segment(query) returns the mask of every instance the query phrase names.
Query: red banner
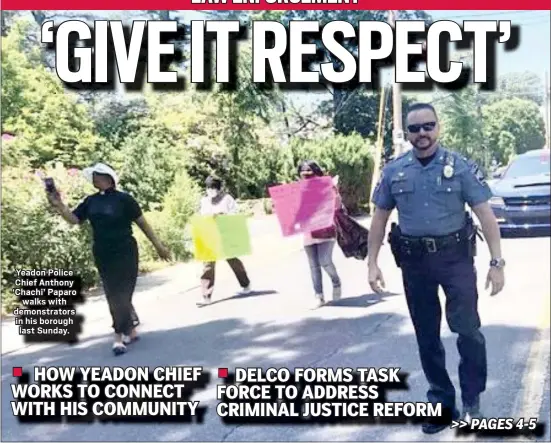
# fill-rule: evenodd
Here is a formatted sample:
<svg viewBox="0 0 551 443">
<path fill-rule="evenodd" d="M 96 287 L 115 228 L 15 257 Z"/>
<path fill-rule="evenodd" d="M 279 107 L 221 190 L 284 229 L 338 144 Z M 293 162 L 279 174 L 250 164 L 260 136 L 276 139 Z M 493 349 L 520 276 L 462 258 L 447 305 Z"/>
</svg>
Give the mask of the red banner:
<svg viewBox="0 0 551 443">
<path fill-rule="evenodd" d="M 419 0 L 414 2 L 407 0 L 261 0 L 222 0 L 200 3 L 196 0 L 159 0 L 155 1 L 145 0 L 121 0 L 117 2 L 106 0 L 4 0 L 2 4 L 2 10 L 153 10 L 298 10 L 417 10 L 551 10 L 550 0 L 527 0 L 521 3 L 510 0 L 469 0 L 465 1 L 451 0 L 444 2 L 440 0 Z"/>
</svg>

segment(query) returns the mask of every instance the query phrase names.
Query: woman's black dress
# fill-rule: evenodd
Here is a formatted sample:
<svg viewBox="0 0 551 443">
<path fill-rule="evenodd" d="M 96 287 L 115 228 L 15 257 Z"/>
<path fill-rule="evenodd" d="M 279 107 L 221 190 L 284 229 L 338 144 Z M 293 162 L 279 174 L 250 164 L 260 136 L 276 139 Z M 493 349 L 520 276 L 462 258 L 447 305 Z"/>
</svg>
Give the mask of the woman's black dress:
<svg viewBox="0 0 551 443">
<path fill-rule="evenodd" d="M 113 327 L 116 333 L 129 335 L 133 328 L 139 324 L 139 320 L 132 304 L 132 298 L 137 280 L 139 255 L 136 241 L 132 233 L 132 223 L 138 219 L 142 214 L 141 208 L 134 198 L 128 194 L 115 189 L 111 189 L 88 196 L 72 213 L 82 222 L 89 219 L 93 232 L 93 253 L 96 265 L 101 278 L 113 321 Z"/>
</svg>

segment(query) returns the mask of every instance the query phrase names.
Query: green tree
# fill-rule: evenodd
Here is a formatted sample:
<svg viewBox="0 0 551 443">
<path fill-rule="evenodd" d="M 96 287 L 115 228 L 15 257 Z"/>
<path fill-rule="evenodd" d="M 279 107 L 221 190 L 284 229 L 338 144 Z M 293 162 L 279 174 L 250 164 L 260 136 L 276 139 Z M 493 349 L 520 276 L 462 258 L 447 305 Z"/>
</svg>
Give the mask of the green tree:
<svg viewBox="0 0 551 443">
<path fill-rule="evenodd" d="M 120 150 L 113 158 L 115 164 L 121 175 L 121 186 L 135 197 L 146 210 L 152 210 L 160 208 L 164 196 L 173 182 L 176 172 L 184 168 L 184 153 L 183 148 L 175 134 L 159 122 L 152 121 L 143 126 L 138 132 L 126 138 L 123 143 Z"/>
<path fill-rule="evenodd" d="M 345 85 L 341 87 L 328 87 L 328 91 L 331 95 L 331 106 L 324 105 L 325 115 L 332 118 L 334 130 L 338 132 L 347 133 L 347 123 L 355 113 L 354 109 L 358 108 L 358 101 L 353 99 L 359 95 L 363 97 L 363 102 L 369 106 L 364 111 L 367 120 L 366 125 L 376 126 L 378 113 L 379 91 L 366 91 L 362 85 L 352 86 Z M 292 19 L 311 20 L 319 21 L 322 25 L 334 21 L 345 21 L 355 25 L 360 21 L 388 21 L 388 11 L 380 10 L 353 11 L 347 10 L 336 11 L 316 10 L 310 11 L 302 10 L 289 13 Z M 424 20 L 430 23 L 431 17 L 423 11 L 415 10 L 408 11 L 398 11 L 398 19 L 403 20 Z M 327 61 L 333 64 L 338 71 L 342 66 L 342 62 L 334 56 L 331 52 L 327 51 L 322 43 L 316 42 L 323 53 Z M 346 42 L 345 46 L 351 53 L 357 53 L 358 43 Z"/>
<path fill-rule="evenodd" d="M 527 71 L 522 72 L 516 72 L 506 73 L 499 76 L 496 91 L 484 94 L 485 103 L 490 104 L 500 100 L 511 98 L 518 98 L 532 101 L 541 106 L 543 104 L 545 93 L 543 82 L 540 76 L 533 72 Z"/>
<path fill-rule="evenodd" d="M 36 167 L 55 160 L 74 166 L 84 166 L 91 154 L 98 145 L 99 139 L 94 133 L 94 128 L 86 107 L 78 103 L 75 97 L 65 92 L 59 80 L 42 65 L 39 50 L 36 46 L 31 52 L 24 50 L 26 30 L 32 25 L 26 21 L 19 21 L 14 24 L 7 37 L 2 39 L 2 131 L 16 134 L 16 140 L 9 146 L 15 155 L 6 155 L 5 158 L 16 158 L 22 155 L 28 157 L 32 166 Z"/>
<path fill-rule="evenodd" d="M 291 163 L 287 169 L 289 177 L 282 177 L 283 181 L 297 180 L 297 166 L 301 161 L 310 159 L 318 162 L 325 171 L 333 176 L 339 175 L 339 187 L 344 205 L 353 213 L 358 213 L 368 205 L 371 192 L 371 181 L 374 163 L 373 158 L 374 148 L 372 142 L 364 139 L 358 133 L 345 136 L 340 134 L 330 136 L 324 139 L 302 140 L 297 138 L 292 141 L 289 147 Z"/>
<path fill-rule="evenodd" d="M 452 150 L 463 154 L 467 157 L 483 165 L 487 165 L 490 160 L 491 155 L 487 153 L 482 117 L 482 111 L 479 104 L 480 98 L 477 90 L 472 86 L 470 86 L 452 94 L 445 99 L 436 104 L 439 111 L 441 123 L 441 140 L 443 145 Z"/>
<path fill-rule="evenodd" d="M 512 155 L 521 154 L 530 150 L 541 149 L 545 143 L 545 126 L 542 114 L 537 104 L 530 100 L 514 98 L 504 100 L 482 107 L 484 119 L 484 130 L 489 143 L 492 147 L 498 162 L 506 164 Z"/>
<path fill-rule="evenodd" d="M 334 128 L 336 132 L 345 135 L 356 133 L 360 134 L 363 138 L 376 138 L 378 131 L 378 118 L 380 110 L 381 93 L 375 93 L 364 90 L 349 97 L 348 100 L 334 120 Z M 390 148 L 384 153 L 384 157 L 388 157 L 392 152 L 393 113 L 392 88 L 386 87 L 384 105 L 383 140 L 384 146 Z M 415 96 L 409 95 L 407 96 L 403 95 L 402 100 L 403 118 L 402 127 L 406 128 L 406 111 L 409 105 L 416 101 Z M 332 102 L 329 100 L 322 103 L 319 109 L 321 115 L 329 115 Z"/>
<path fill-rule="evenodd" d="M 17 276 L 16 269 L 53 269 L 58 268 L 71 270 L 82 279 L 83 289 L 87 289 L 97 281 L 97 273 L 91 252 L 91 232 L 89 224 L 76 227 L 65 222 L 48 204 L 39 175 L 23 166 L 14 167 L 2 165 L 1 257 L 2 267 L 2 307 L 9 311 L 16 306 L 17 300 L 12 291 Z M 91 191 L 91 187 L 76 170 L 68 170 L 58 164 L 53 167 L 48 167 L 43 171 L 44 175 L 53 177 L 62 195 L 63 199 L 70 208 L 74 208 Z"/>
<path fill-rule="evenodd" d="M 191 257 L 189 232 L 187 228 L 187 224 L 191 216 L 197 212 L 200 197 L 198 185 L 192 181 L 185 170 L 178 170 L 175 175 L 173 182 L 163 198 L 162 210 L 151 211 L 145 214 L 146 219 L 151 223 L 160 239 L 170 250 L 175 260 L 186 260 Z M 156 251 L 149 241 L 140 229 L 133 227 L 139 245 L 142 268 L 149 269 L 152 263 L 158 260 Z"/>
<path fill-rule="evenodd" d="M 366 90 L 363 86 L 347 86 L 343 87 L 326 87 L 329 98 L 320 102 L 317 114 L 317 119 L 322 122 L 329 121 L 334 133 L 349 134 L 356 132 L 366 137 L 370 136 L 376 133 L 377 120 L 379 108 L 379 91 Z M 250 23 L 255 20 L 272 20 L 281 22 L 287 27 L 289 20 L 314 20 L 323 25 L 333 21 L 346 21 L 355 25 L 358 21 L 369 20 L 387 21 L 387 11 L 304 11 L 300 11 L 270 11 L 254 12 L 246 19 Z M 399 11 L 399 20 L 425 20 L 430 23 L 431 18 L 423 11 Z M 326 60 L 334 64 L 337 70 L 341 68 L 341 63 L 331 52 L 327 51 L 321 41 L 315 41 Z M 278 116 L 284 119 L 284 127 L 289 128 L 286 113 L 287 103 L 286 105 L 285 95 L 275 102 L 283 113 Z M 222 12 L 217 11 L 213 13 L 215 17 L 220 18 L 230 15 L 234 18 L 245 18 L 244 13 Z M 385 131 L 385 139 L 391 145 L 392 134 L 391 118 Z M 349 51 L 353 53 L 357 53 L 357 45 L 350 41 L 344 43 Z M 387 111 L 391 112 L 391 101 L 387 101 Z M 404 100 L 403 106 L 407 106 L 407 100 Z"/>
<path fill-rule="evenodd" d="M 126 138 L 138 132 L 145 123 L 150 115 L 147 102 L 143 97 L 131 99 L 122 98 L 116 95 L 97 95 L 90 104 L 92 117 L 96 131 L 105 141 L 109 149 L 119 149 Z"/>
<path fill-rule="evenodd" d="M 147 94 L 153 119 L 161 122 L 172 131 L 185 149 L 185 167 L 191 177 L 201 184 L 208 175 L 215 174 L 224 180 L 230 192 L 240 198 L 258 198 L 264 196 L 266 184 L 274 179 L 274 162 L 277 157 L 276 137 L 270 125 L 275 116 L 273 101 L 279 98 L 278 91 L 262 91 L 251 83 L 250 63 L 246 60 L 250 55 L 247 45 L 243 45 L 243 50 L 239 65 L 241 81 L 233 92 L 215 90 L 211 92 L 190 91 L 177 94 Z"/>
</svg>

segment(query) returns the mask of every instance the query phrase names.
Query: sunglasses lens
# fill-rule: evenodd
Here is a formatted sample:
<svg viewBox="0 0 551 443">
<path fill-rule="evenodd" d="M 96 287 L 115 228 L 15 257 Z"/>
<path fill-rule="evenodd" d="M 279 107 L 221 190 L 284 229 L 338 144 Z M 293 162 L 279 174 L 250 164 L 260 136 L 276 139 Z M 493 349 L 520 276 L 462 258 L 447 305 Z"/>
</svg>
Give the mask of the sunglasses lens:
<svg viewBox="0 0 551 443">
<path fill-rule="evenodd" d="M 419 124 L 409 125 L 407 128 L 409 133 L 419 133 L 422 128 L 425 132 L 429 132 L 431 131 L 435 128 L 436 124 L 435 122 L 427 122 L 429 123 Z"/>
</svg>

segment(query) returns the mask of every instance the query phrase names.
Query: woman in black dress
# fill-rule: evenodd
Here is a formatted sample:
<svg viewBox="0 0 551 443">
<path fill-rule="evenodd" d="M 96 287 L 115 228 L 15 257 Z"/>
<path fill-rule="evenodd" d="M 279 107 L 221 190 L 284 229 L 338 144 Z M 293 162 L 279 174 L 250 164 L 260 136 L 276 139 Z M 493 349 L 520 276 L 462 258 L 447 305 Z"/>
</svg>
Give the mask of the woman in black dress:
<svg viewBox="0 0 551 443">
<path fill-rule="evenodd" d="M 127 351 L 126 346 L 137 339 L 136 327 L 140 322 L 131 303 L 137 279 L 139 257 L 137 243 L 132 233 L 132 223 L 135 221 L 154 246 L 162 259 L 170 260 L 170 253 L 156 237 L 143 215 L 140 206 L 132 196 L 116 189 L 118 179 L 114 170 L 105 164 L 99 163 L 83 171 L 86 178 L 93 183 L 98 192 L 87 197 L 72 211 L 62 202 L 58 191 L 54 189 L 47 194 L 49 202 L 66 221 L 72 224 L 80 224 L 89 219 L 93 232 L 93 254 L 103 285 L 112 318 L 116 336 L 113 351 L 117 356 Z"/>
</svg>

